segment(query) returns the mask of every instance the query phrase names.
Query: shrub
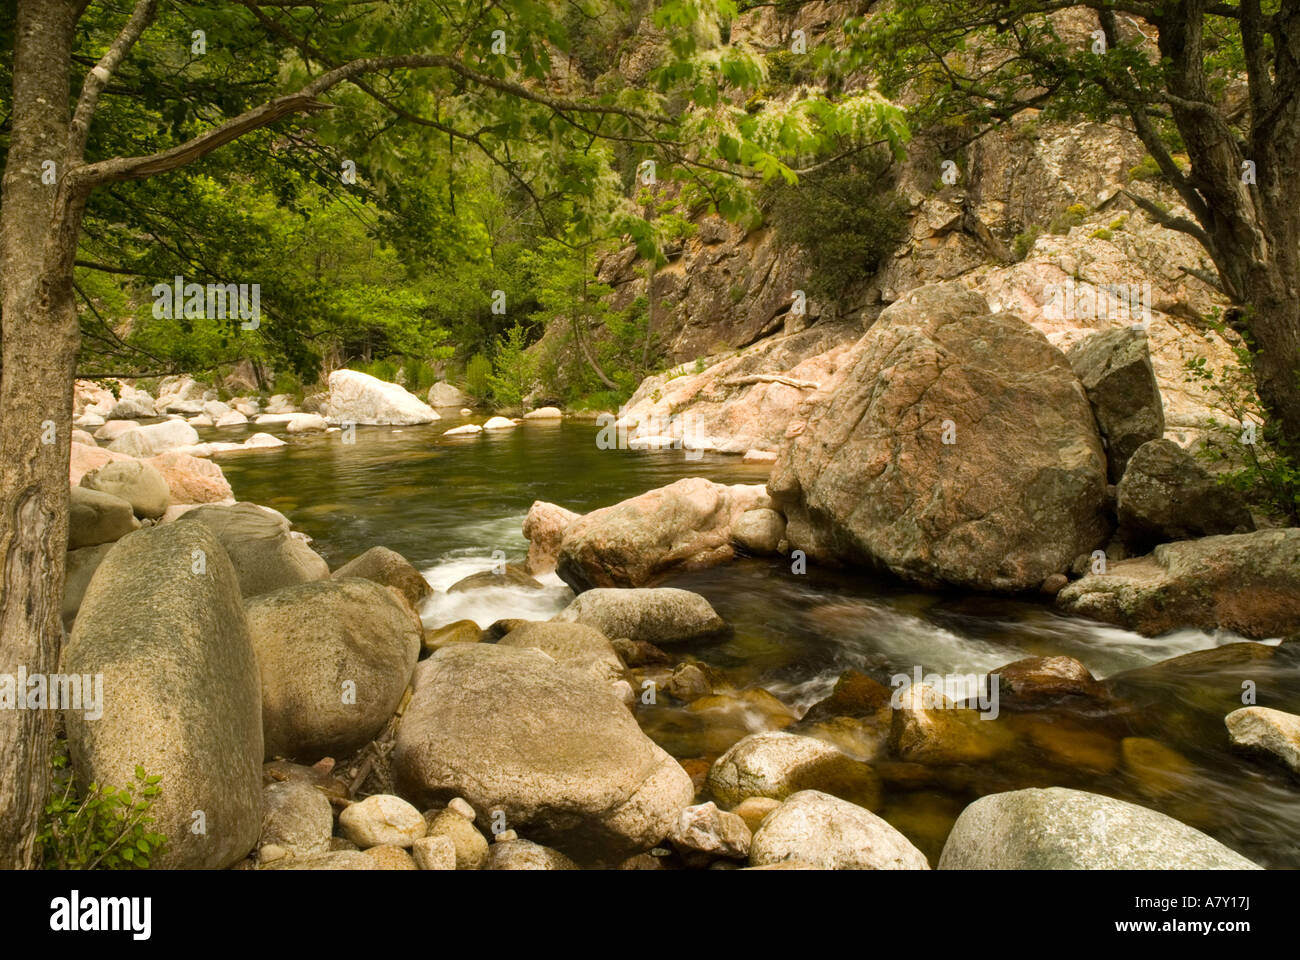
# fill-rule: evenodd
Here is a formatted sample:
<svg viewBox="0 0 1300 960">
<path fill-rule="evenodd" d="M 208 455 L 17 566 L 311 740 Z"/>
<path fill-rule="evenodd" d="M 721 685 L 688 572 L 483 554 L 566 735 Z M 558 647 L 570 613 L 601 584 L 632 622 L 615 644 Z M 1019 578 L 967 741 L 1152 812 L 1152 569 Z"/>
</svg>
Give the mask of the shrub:
<svg viewBox="0 0 1300 960">
<path fill-rule="evenodd" d="M 480 353 L 474 355 L 467 363 L 465 374 L 465 392 L 477 400 L 486 400 L 491 392 L 491 385 L 490 380 L 493 370 L 492 362 L 485 356 Z"/>
<path fill-rule="evenodd" d="M 1012 252 L 1016 261 L 1023 261 L 1033 247 L 1043 229 L 1037 225 L 1031 225 L 1028 230 L 1014 236 L 1012 244 Z"/>
</svg>

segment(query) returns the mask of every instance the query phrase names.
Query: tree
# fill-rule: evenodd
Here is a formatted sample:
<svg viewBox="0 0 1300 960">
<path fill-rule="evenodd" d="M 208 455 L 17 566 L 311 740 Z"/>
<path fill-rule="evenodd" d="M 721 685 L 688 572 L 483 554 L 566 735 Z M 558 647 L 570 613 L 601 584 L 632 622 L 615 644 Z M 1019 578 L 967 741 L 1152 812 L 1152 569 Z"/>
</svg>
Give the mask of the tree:
<svg viewBox="0 0 1300 960">
<path fill-rule="evenodd" d="M 1042 108 L 1049 117 L 1086 116 L 1099 120 L 1126 119 L 1191 217 L 1170 212 L 1154 198 L 1129 190 L 1130 199 L 1162 226 L 1194 236 L 1216 267 L 1218 286 L 1234 305 L 1231 322 L 1248 344 L 1256 384 L 1274 435 L 1292 450 L 1300 450 L 1300 98 L 1300 5 L 1290 0 L 1179 0 L 1165 3 L 1136 0 L 963 0 L 956 2 L 898 0 L 881 13 L 846 24 L 858 62 L 880 72 L 886 95 L 910 86 L 917 97 L 916 118 L 922 122 L 963 120 L 977 132 L 1029 108 Z M 1244 99 L 1234 89 L 1239 78 L 1246 80 Z M 1187 169 L 1175 158 L 1186 152 Z"/>
</svg>

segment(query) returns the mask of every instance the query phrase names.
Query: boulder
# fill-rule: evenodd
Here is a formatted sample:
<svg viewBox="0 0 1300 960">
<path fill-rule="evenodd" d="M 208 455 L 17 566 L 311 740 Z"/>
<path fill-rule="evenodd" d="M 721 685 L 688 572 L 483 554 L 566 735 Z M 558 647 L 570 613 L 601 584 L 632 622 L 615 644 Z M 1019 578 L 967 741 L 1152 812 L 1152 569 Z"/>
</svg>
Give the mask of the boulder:
<svg viewBox="0 0 1300 960">
<path fill-rule="evenodd" d="M 415 841 L 410 848 L 412 856 L 418 868 L 422 870 L 455 870 L 457 864 L 455 843 L 452 839 L 444 834 L 435 837 L 425 836 Z"/>
<path fill-rule="evenodd" d="M 170 493 L 168 485 L 160 473 L 148 463 L 136 459 L 109 463 L 84 475 L 79 483 L 81 487 L 113 495 L 129 502 L 136 516 L 143 518 L 158 519 L 163 515 L 170 503 Z"/>
<path fill-rule="evenodd" d="M 749 859 L 750 866 L 770 866 L 792 861 L 822 870 L 928 870 L 929 865 L 924 855 L 901 833 L 869 810 L 816 790 L 803 790 L 792 795 L 764 819 L 752 840 Z"/>
<path fill-rule="evenodd" d="M 712 801 L 688 807 L 682 810 L 669 838 L 674 847 L 689 854 L 703 854 L 714 857 L 744 859 L 748 856 L 751 842 L 751 831 L 745 820 L 737 814 L 722 811 Z"/>
<path fill-rule="evenodd" d="M 79 780 L 122 787 L 134 782 L 138 765 L 150 776 L 160 776 L 160 792 L 151 809 L 155 829 L 170 840 L 152 867 L 221 869 L 242 859 L 256 844 L 262 823 L 262 715 L 258 670 L 233 568 L 216 537 L 202 525 L 170 524 L 143 529 L 119 541 L 102 561 L 87 590 L 62 658 L 62 672 L 103 676 L 102 716 L 96 719 L 77 709 L 64 711 L 69 748 Z M 204 557 L 202 572 L 196 572 L 195 557 Z"/>
<path fill-rule="evenodd" d="M 254 597 L 244 604 L 261 673 L 266 758 L 283 757 L 310 762 L 325 756 L 347 756 L 374 738 L 393 715 L 410 680 L 424 632 L 416 614 L 396 592 L 367 580 L 355 578 L 304 583 Z"/>
<path fill-rule="evenodd" d="M 1112 623 L 1152 637 L 1182 627 L 1231 630 L 1257 640 L 1300 632 L 1300 528 L 1284 528 L 1161 544 L 1149 555 L 1112 564 L 1101 574 L 1090 574 L 1064 588 L 1056 597 L 1056 604 L 1064 611 Z"/>
<path fill-rule="evenodd" d="M 1138 327 L 1118 327 L 1096 333 L 1074 344 L 1067 353 L 1069 363 L 1083 386 L 1093 410 L 1107 453 L 1109 479 L 1113 483 L 1119 482 L 1131 457 L 1143 443 L 1162 438 L 1166 429 L 1161 395 L 1149 351 L 1146 333 Z"/>
<path fill-rule="evenodd" d="M 552 406 L 546 406 L 532 410 L 524 415 L 524 420 L 562 420 L 563 414 L 559 408 Z"/>
<path fill-rule="evenodd" d="M 703 568 L 727 562 L 735 556 L 731 528 L 745 511 L 772 505 L 762 485 L 725 485 L 699 478 L 688 478 L 605 508 L 597 509 L 573 521 L 565 530 L 557 556 L 557 573 L 576 593 L 595 587 L 640 587 L 676 572 Z"/>
<path fill-rule="evenodd" d="M 111 442 L 127 433 L 140 429 L 141 425 L 131 420 L 109 420 L 94 431 L 95 440 Z"/>
<path fill-rule="evenodd" d="M 581 515 L 552 503 L 534 500 L 525 518 L 523 525 L 523 535 L 530 543 L 525 567 L 530 574 L 537 576 L 555 571 L 560 546 L 566 530 Z"/>
<path fill-rule="evenodd" d="M 109 449 L 138 458 L 149 458 L 168 451 L 197 444 L 199 440 L 198 434 L 191 425 L 181 420 L 169 420 L 160 423 L 144 426 L 124 433 L 109 443 Z"/>
<path fill-rule="evenodd" d="M 158 415 L 153 398 L 145 392 L 124 387 L 120 398 L 113 407 L 109 415 L 109 420 L 134 420 L 151 418 Z"/>
<path fill-rule="evenodd" d="M 786 527 L 785 518 L 778 512 L 769 508 L 759 508 L 744 512 L 737 518 L 732 530 L 733 541 L 746 553 L 758 556 L 776 554 L 785 535 Z"/>
<path fill-rule="evenodd" d="M 1254 863 L 1210 837 L 1162 813 L 1113 798 L 1060 787 L 1032 788 L 984 796 L 964 809 L 949 834 L 938 864 L 939 869 L 1039 870 L 1056 869 L 1160 870 L 1259 869 Z"/>
<path fill-rule="evenodd" d="M 639 588 L 631 589 L 597 588 L 582 593 L 552 619 L 556 622 L 581 623 L 595 628 L 607 637 L 642 641 L 658 646 L 674 643 L 696 641 L 725 634 L 730 628 L 702 595 L 675 588 Z"/>
<path fill-rule="evenodd" d="M 1213 535 L 1252 532 L 1255 528 L 1251 514 L 1232 490 L 1220 484 L 1186 451 L 1170 440 L 1156 439 L 1144 444 L 1133 454 L 1117 487 L 1117 505 L 1120 536 L 1137 552 L 1143 552 L 1158 543 Z"/>
<path fill-rule="evenodd" d="M 391 764 L 399 791 L 422 805 L 432 805 L 463 796 L 479 813 L 479 827 L 488 828 L 495 810 L 513 827 L 581 862 L 617 860 L 655 845 L 669 833 L 679 811 L 691 802 L 694 790 L 689 777 L 676 761 L 642 733 L 630 711 L 608 688 L 568 671 L 540 652 L 488 644 L 458 644 L 438 651 L 417 668 L 416 690 L 398 730 Z"/>
<path fill-rule="evenodd" d="M 62 617 L 65 629 L 71 629 L 87 588 L 96 570 L 113 545 L 112 542 L 70 550 L 66 555 L 65 580 L 62 610 Z"/>
<path fill-rule="evenodd" d="M 474 825 L 472 810 L 470 819 L 449 808 L 436 815 L 428 825 L 428 835 L 432 837 L 446 837 L 451 841 L 455 854 L 455 870 L 474 870 L 483 869 L 487 864 L 489 857 L 489 846 L 485 838 Z"/>
<path fill-rule="evenodd" d="M 325 418 L 315 413 L 295 413 L 288 415 L 289 419 L 286 424 L 286 432 L 291 433 L 297 433 L 323 431 L 327 429 L 328 423 Z"/>
<path fill-rule="evenodd" d="M 871 806 L 879 803 L 879 782 L 870 767 L 851 758 L 825 742 L 809 737 L 776 731 L 749 735 L 737 742 L 718 759 L 709 770 L 707 784 L 712 796 L 725 808 L 734 808 L 751 796 L 782 800 L 802 790 L 816 789 Z"/>
<path fill-rule="evenodd" d="M 474 620 L 462 619 L 438 628 L 426 628 L 424 632 L 423 647 L 427 652 L 433 652 L 445 646 L 457 643 L 477 643 L 481 641 L 483 632 Z"/>
<path fill-rule="evenodd" d="M 248 423 L 248 417 L 241 412 L 234 410 L 228 410 L 212 421 L 215 428 L 224 428 L 244 425 Z"/>
<path fill-rule="evenodd" d="M 378 793 L 346 807 L 339 815 L 339 829 L 342 836 L 363 850 L 370 847 L 388 845 L 407 848 L 426 835 L 427 826 L 423 817 L 415 807 L 398 796 Z"/>
<path fill-rule="evenodd" d="M 1101 699 L 1105 696 L 1104 687 L 1079 660 L 1065 656 L 1023 658 L 992 671 L 990 678 L 997 677 L 1000 704 L 1007 707 L 1030 708 L 1052 704 L 1068 698 Z"/>
<path fill-rule="evenodd" d="M 564 668 L 582 673 L 601 683 L 611 684 L 623 678 L 624 664 L 611 643 L 601 631 L 583 624 L 566 622 L 527 622 L 510 631 L 497 642 L 501 646 L 538 650 L 553 659 Z"/>
<path fill-rule="evenodd" d="M 185 513 L 180 522 L 198 522 L 212 529 L 227 551 L 239 577 L 241 593 L 245 599 L 292 585 L 329 578 L 328 564 L 302 540 L 291 535 L 289 522 L 281 515 L 251 503 L 240 503 L 230 506 L 205 505 Z"/>
<path fill-rule="evenodd" d="M 330 398 L 328 420 L 333 424 L 407 425 L 428 423 L 441 419 L 435 411 L 399 385 L 386 382 L 357 371 L 342 369 L 330 373 L 329 382 Z M 274 409 L 268 404 L 268 413 L 291 411 Z"/>
<path fill-rule="evenodd" d="M 203 402 L 203 412 L 218 425 L 220 420 L 232 411 L 232 408 L 224 402 L 213 399 Z M 234 421 L 237 423 L 243 421 Z"/>
<path fill-rule="evenodd" d="M 273 844 L 297 856 L 308 856 L 329 852 L 334 822 L 332 807 L 326 795 L 312 785 L 299 781 L 269 783 L 263 790 L 263 815 L 259 846 Z"/>
<path fill-rule="evenodd" d="M 483 428 L 476 424 L 466 424 L 449 429 L 443 432 L 443 436 L 475 435 L 482 432 Z"/>
<path fill-rule="evenodd" d="M 446 589 L 448 594 L 487 588 L 516 587 L 532 590 L 542 590 L 545 586 L 528 574 L 522 565 L 508 562 L 499 572 L 494 568 L 466 576 Z"/>
<path fill-rule="evenodd" d="M 400 554 L 383 546 L 375 546 L 341 567 L 330 576 L 335 579 L 358 577 L 399 590 L 417 611 L 422 601 L 433 593 L 433 589 L 416 568 Z"/>
<path fill-rule="evenodd" d="M 429 407 L 461 407 L 468 402 L 468 398 L 460 389 L 445 381 L 437 381 L 429 388 L 426 399 Z"/>
<path fill-rule="evenodd" d="M 177 451 L 170 451 L 151 458 L 146 462 L 160 474 L 167 485 L 172 503 L 185 504 L 219 503 L 233 498 L 233 491 L 220 466 L 209 460 L 199 458 Z"/>
<path fill-rule="evenodd" d="M 926 684 L 909 683 L 894 694 L 890 741 L 895 752 L 902 760 L 935 765 L 968 764 L 977 765 L 990 760 L 1009 745 L 1007 732 L 992 719 L 983 719 L 975 709 L 958 709 L 940 690 Z"/>
<path fill-rule="evenodd" d="M 788 520 L 787 537 L 792 547 L 826 561 L 875 565 L 927 587 L 949 584 L 992 592 L 1035 589 L 1050 575 L 1067 571 L 1073 559 L 1107 540 L 1106 463 L 1092 410 L 1064 355 L 1034 329 L 1011 314 L 990 314 L 982 298 L 953 283 L 922 287 L 886 308 L 859 344 L 856 365 L 782 448 L 767 488 Z"/>
<path fill-rule="evenodd" d="M 482 425 L 482 429 L 486 431 L 511 429 L 517 426 L 511 419 L 501 416 L 493 416 Z"/>
<path fill-rule="evenodd" d="M 1271 708 L 1251 706 L 1230 712 L 1224 719 L 1233 746 L 1248 752 L 1268 755 L 1286 765 L 1292 773 L 1300 775 L 1300 716 Z"/>
<path fill-rule="evenodd" d="M 134 457 L 96 446 L 91 446 L 73 441 L 70 446 L 69 477 L 70 483 L 75 487 L 86 474 L 109 463 L 120 461 L 134 461 Z"/>
<path fill-rule="evenodd" d="M 265 408 L 267 413 L 274 414 L 285 414 L 297 412 L 297 408 L 293 396 L 285 394 L 278 394 L 270 397 L 267 402 Z M 366 376 L 363 373 L 359 376 Z M 384 381 L 376 381 L 382 383 Z"/>
<path fill-rule="evenodd" d="M 492 844 L 486 869 L 491 870 L 575 870 L 580 869 L 578 864 L 558 851 L 523 839 L 513 839 Z"/>
<path fill-rule="evenodd" d="M 84 487 L 79 486 L 71 488 L 69 510 L 69 539 L 68 546 L 70 550 L 116 541 L 140 526 L 130 503 L 116 496 Z"/>
</svg>

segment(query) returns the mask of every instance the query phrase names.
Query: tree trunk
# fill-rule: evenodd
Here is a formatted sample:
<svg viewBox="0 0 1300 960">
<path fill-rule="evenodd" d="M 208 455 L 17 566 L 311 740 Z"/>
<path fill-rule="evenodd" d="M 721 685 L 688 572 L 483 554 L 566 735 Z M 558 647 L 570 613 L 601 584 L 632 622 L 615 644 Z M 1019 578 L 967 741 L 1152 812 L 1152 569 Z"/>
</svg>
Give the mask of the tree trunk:
<svg viewBox="0 0 1300 960">
<path fill-rule="evenodd" d="M 60 186 L 42 183 L 43 163 L 53 160 L 58 178 L 63 178 L 69 119 L 69 67 L 74 27 L 82 6 L 74 0 L 26 0 L 18 5 L 15 28 L 12 133 L 0 200 L 0 264 L 4 284 L 2 326 L 3 373 L 0 377 L 0 600 L 0 674 L 56 672 L 62 636 L 61 610 L 67 545 L 72 389 L 79 338 L 71 280 L 82 204 L 68 202 Z M 50 709 L 0 710 L 0 868 L 32 867 L 35 862 L 35 834 L 49 786 L 49 754 L 54 715 Z"/>
</svg>

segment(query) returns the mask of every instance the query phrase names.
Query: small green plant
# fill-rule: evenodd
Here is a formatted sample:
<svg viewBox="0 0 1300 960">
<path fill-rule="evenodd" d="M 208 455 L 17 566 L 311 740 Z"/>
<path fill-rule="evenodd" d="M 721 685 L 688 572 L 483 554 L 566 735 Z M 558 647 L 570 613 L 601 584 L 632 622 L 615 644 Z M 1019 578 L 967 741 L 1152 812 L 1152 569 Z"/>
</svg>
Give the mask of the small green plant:
<svg viewBox="0 0 1300 960">
<path fill-rule="evenodd" d="M 1042 232 L 1042 228 L 1037 225 L 1031 225 L 1028 230 L 1016 235 L 1012 242 L 1012 252 L 1016 261 L 1024 261 Z"/>
<path fill-rule="evenodd" d="M 64 870 L 119 869 L 145 869 L 168 842 L 164 836 L 148 828 L 155 820 L 148 814 L 160 791 L 160 775 L 148 776 L 141 765 L 135 768 L 135 781 L 122 788 L 92 783 L 83 793 L 79 791 L 70 770 L 66 742 L 59 738 L 56 742 L 52 765 L 54 769 L 54 788 L 45 808 L 37 839 L 44 868 Z"/>
<path fill-rule="evenodd" d="M 490 378 L 492 374 L 492 362 L 487 357 L 480 353 L 473 356 L 467 363 L 465 374 L 465 387 L 466 393 L 477 400 L 486 400 L 491 390 Z"/>
<path fill-rule="evenodd" d="M 533 384 L 535 373 L 533 358 L 527 352 L 527 333 L 524 327 L 517 323 L 508 330 L 504 336 L 497 338 L 495 359 L 489 380 L 493 400 L 502 407 L 513 409 L 521 407 L 525 396 Z"/>
<path fill-rule="evenodd" d="M 1055 235 L 1067 234 L 1074 227 L 1080 225 L 1089 211 L 1084 205 L 1076 203 L 1071 205 L 1053 218 L 1049 225 L 1049 232 Z"/>
<path fill-rule="evenodd" d="M 1110 241 L 1113 237 L 1113 232 L 1107 228 L 1099 228 L 1091 233 L 1091 238 Z"/>
<path fill-rule="evenodd" d="M 1150 154 L 1146 154 L 1138 164 L 1128 170 L 1128 181 L 1143 181 L 1161 176 L 1160 171 L 1156 161 Z"/>
</svg>

